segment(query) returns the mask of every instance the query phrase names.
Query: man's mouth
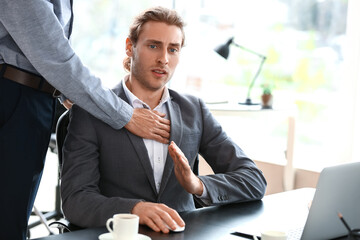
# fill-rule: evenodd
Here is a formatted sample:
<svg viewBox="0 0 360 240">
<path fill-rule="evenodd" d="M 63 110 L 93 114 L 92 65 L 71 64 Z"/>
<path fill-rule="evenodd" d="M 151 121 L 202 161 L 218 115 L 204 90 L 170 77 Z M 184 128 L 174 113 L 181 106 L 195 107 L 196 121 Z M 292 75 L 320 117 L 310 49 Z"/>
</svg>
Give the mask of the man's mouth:
<svg viewBox="0 0 360 240">
<path fill-rule="evenodd" d="M 154 73 L 159 75 L 163 75 L 167 74 L 167 71 L 160 69 L 153 69 L 152 72 L 154 72 Z"/>
<path fill-rule="evenodd" d="M 155 72 L 161 74 L 165 74 L 167 72 L 163 70 L 152 70 Z"/>
</svg>

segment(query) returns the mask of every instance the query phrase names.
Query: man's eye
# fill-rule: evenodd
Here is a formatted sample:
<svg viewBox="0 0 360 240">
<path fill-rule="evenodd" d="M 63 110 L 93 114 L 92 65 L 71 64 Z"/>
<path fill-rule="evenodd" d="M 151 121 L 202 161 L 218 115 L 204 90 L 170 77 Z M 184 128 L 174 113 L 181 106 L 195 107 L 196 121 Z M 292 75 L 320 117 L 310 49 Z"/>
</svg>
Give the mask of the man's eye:
<svg viewBox="0 0 360 240">
<path fill-rule="evenodd" d="M 174 53 L 178 52 L 178 49 L 172 48 L 171 47 L 170 52 Z"/>
<path fill-rule="evenodd" d="M 154 49 L 156 48 L 156 45 L 149 45 L 149 48 Z"/>
</svg>

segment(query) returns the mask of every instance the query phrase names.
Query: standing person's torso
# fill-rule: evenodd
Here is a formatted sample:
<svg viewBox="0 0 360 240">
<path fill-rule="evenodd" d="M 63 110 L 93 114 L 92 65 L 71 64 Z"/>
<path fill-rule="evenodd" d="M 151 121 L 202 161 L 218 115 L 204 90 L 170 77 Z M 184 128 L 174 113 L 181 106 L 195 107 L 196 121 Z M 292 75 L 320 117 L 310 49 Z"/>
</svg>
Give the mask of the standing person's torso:
<svg viewBox="0 0 360 240">
<path fill-rule="evenodd" d="M 8 17 L 3 15 L 0 19 L 0 63 L 6 63 L 29 71 L 37 74 L 37 72 L 17 44 L 9 32 L 11 32 L 12 24 Z M 64 35 L 69 38 L 72 12 L 71 8 L 71 0 L 39 0 L 35 1 L 31 1 L 38 11 L 52 11 L 55 18 L 57 18 L 64 31 Z M 29 10 L 25 7 L 21 8 L 18 0 L 3 0 L 7 9 L 3 9 L 7 15 L 17 16 L 20 21 L 24 21 L 29 28 L 38 28 L 37 18 L 29 19 L 22 18 L 24 12 Z M 38 36 L 22 36 L 25 37 L 41 37 L 41 29 L 34 29 L 34 33 L 39 32 Z"/>
</svg>

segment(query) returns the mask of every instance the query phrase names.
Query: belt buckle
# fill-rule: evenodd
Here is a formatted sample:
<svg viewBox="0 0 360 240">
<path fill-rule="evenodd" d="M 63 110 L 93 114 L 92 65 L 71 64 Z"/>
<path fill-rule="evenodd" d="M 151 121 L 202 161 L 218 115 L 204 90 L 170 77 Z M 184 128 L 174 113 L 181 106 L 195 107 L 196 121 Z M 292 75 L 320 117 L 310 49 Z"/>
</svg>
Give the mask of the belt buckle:
<svg viewBox="0 0 360 240">
<path fill-rule="evenodd" d="M 60 97 L 61 93 L 62 92 L 58 91 L 55 87 L 54 90 L 52 94 L 53 97 L 56 98 Z"/>
</svg>

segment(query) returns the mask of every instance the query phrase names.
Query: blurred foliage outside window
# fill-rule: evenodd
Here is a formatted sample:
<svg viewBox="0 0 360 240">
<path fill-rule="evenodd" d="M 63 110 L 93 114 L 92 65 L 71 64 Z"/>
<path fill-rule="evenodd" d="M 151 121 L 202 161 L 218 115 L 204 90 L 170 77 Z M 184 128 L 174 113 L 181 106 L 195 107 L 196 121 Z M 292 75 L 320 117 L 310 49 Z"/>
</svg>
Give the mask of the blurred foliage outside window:
<svg viewBox="0 0 360 240">
<path fill-rule="evenodd" d="M 114 0 L 76 0 L 75 5 L 75 22 L 72 43 L 75 50 L 89 67 L 103 79 L 105 85 L 110 87 L 121 81 L 125 73 L 122 66 L 122 61 L 125 55 L 125 39 L 128 33 L 128 28 L 134 16 L 147 7 L 159 5 L 176 9 L 186 21 L 186 45 L 182 51 L 181 62 L 169 86 L 179 91 L 195 94 L 208 101 L 218 101 L 237 102 L 245 100 L 248 86 L 260 62 L 259 58 L 232 45 L 229 58 L 225 60 L 212 50 L 232 37 L 236 43 L 268 57 L 251 93 L 252 101 L 259 102 L 263 84 L 271 85 L 274 98 L 274 108 L 294 105 L 297 113 L 296 123 L 295 166 L 316 169 L 343 161 L 341 157 L 345 148 L 341 144 L 342 132 L 340 127 L 342 123 L 341 104 L 338 100 L 342 98 L 343 66 L 343 54 L 345 39 L 347 8 L 348 0 L 255 0 L 251 1 L 235 0 L 185 0 L 181 1 L 161 0 L 140 0 L 136 1 Z M 281 122 L 271 133 L 275 138 L 286 136 L 285 122 Z"/>
</svg>

